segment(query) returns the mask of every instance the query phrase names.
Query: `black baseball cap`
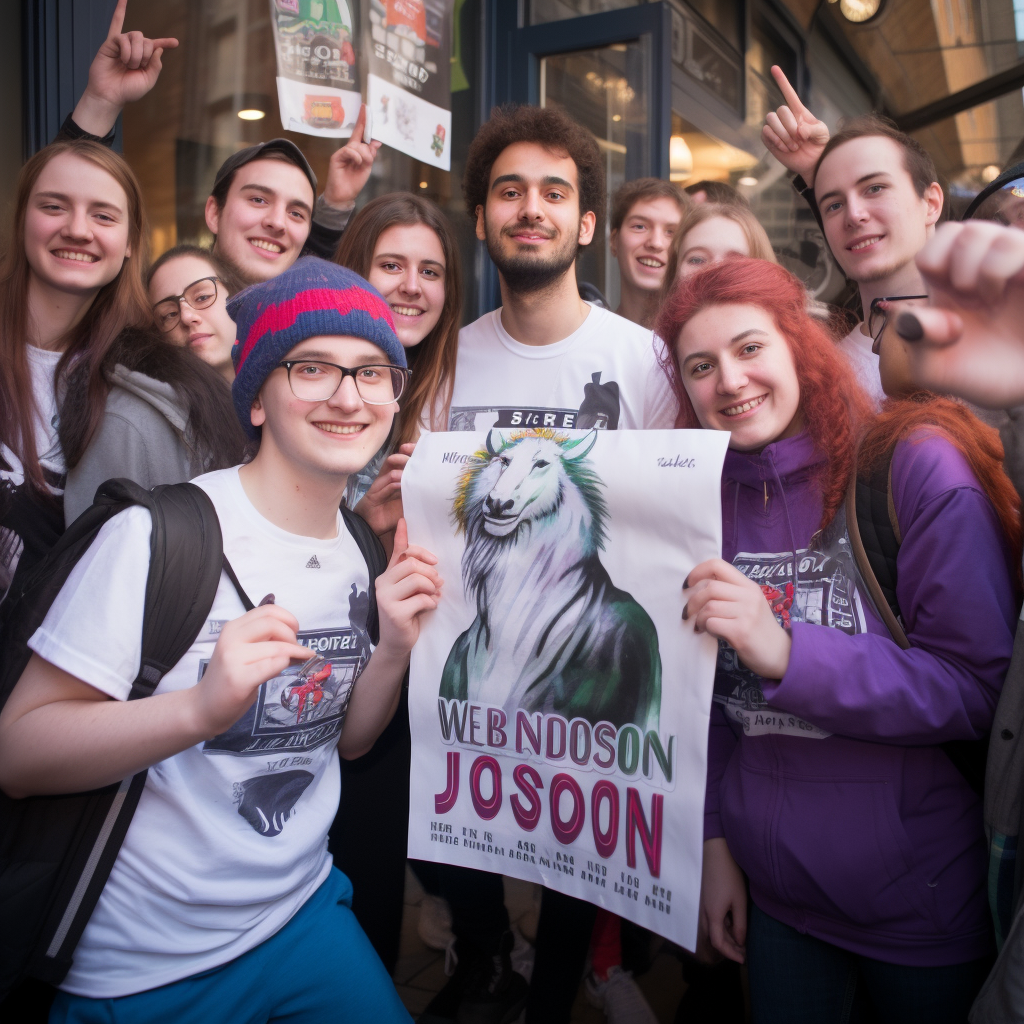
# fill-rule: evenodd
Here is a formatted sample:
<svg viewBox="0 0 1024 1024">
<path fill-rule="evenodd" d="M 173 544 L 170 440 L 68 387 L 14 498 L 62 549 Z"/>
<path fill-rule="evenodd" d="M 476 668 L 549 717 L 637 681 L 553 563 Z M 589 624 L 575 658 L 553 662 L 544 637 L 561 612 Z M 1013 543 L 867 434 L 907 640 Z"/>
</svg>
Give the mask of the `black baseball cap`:
<svg viewBox="0 0 1024 1024">
<path fill-rule="evenodd" d="M 229 179 L 235 171 L 249 163 L 273 153 L 279 154 L 303 171 L 310 183 L 315 197 L 317 192 L 317 180 L 311 166 L 299 148 L 288 139 L 276 138 L 241 150 L 233 154 L 221 165 L 216 174 L 213 187 L 214 192 L 225 179 Z"/>
</svg>

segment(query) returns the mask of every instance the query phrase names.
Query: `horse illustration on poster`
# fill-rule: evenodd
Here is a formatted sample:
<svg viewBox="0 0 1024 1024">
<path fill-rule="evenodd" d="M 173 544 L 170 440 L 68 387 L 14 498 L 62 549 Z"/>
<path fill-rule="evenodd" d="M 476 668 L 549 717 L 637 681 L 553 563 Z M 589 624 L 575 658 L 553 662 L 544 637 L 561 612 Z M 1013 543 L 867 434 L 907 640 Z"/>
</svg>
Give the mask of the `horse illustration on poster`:
<svg viewBox="0 0 1024 1024">
<path fill-rule="evenodd" d="M 606 541 L 607 508 L 601 492 L 603 485 L 587 457 L 598 441 L 598 430 L 574 439 L 550 429 L 526 429 L 505 437 L 496 429 L 488 433 L 486 447 L 465 463 L 452 504 L 452 519 L 467 539 L 462 564 L 463 582 L 476 607 L 476 617 L 451 648 L 442 676 L 439 697 L 502 707 L 511 717 L 517 709 L 622 725 L 630 722 L 645 729 L 658 727 L 661 695 L 661 662 L 657 631 L 649 615 L 631 594 L 615 586 L 600 557 Z"/>
</svg>

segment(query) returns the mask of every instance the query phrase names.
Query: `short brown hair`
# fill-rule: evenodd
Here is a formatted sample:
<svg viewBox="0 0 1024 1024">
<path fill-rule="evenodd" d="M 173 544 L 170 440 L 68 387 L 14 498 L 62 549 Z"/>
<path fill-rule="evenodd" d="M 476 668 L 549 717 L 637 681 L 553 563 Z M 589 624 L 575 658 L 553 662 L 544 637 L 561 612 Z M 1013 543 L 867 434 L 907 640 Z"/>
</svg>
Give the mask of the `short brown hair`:
<svg viewBox="0 0 1024 1024">
<path fill-rule="evenodd" d="M 833 150 L 846 143 L 862 137 L 880 136 L 892 140 L 902 148 L 904 156 L 904 167 L 912 181 L 916 192 L 921 198 L 932 183 L 938 183 L 938 177 L 934 161 L 924 148 L 913 138 L 899 129 L 893 121 L 881 115 L 873 113 L 858 116 L 845 121 L 841 129 L 829 139 L 816 164 L 814 173 L 816 178 L 823 161 Z"/>
<path fill-rule="evenodd" d="M 690 197 L 699 192 L 705 193 L 705 202 L 723 205 L 741 206 L 750 209 L 749 200 L 732 185 L 725 182 L 705 179 L 686 186 L 685 191 Z"/>
<path fill-rule="evenodd" d="M 145 282 L 147 289 L 157 271 L 164 265 L 178 258 L 188 256 L 200 259 L 208 263 L 215 272 L 217 277 L 225 287 L 226 293 L 229 297 L 242 290 L 245 285 L 230 266 L 211 250 L 187 243 L 182 243 L 166 251 L 148 267 L 145 277 Z"/>
<path fill-rule="evenodd" d="M 682 214 L 688 207 L 690 202 L 684 191 L 673 183 L 652 177 L 646 177 L 626 182 L 618 188 L 612 196 L 610 228 L 614 232 L 620 229 L 624 220 L 636 203 L 649 199 L 665 198 L 675 201 Z"/>
<path fill-rule="evenodd" d="M 590 211 L 600 220 L 604 210 L 606 196 L 604 167 L 599 148 L 592 134 L 560 109 L 522 105 L 506 105 L 492 110 L 489 120 L 483 124 L 469 146 L 463 181 L 463 190 L 469 215 L 475 220 L 477 208 L 485 206 L 493 164 L 506 148 L 518 142 L 533 142 L 553 151 L 566 153 L 577 167 L 580 214 Z"/>
</svg>

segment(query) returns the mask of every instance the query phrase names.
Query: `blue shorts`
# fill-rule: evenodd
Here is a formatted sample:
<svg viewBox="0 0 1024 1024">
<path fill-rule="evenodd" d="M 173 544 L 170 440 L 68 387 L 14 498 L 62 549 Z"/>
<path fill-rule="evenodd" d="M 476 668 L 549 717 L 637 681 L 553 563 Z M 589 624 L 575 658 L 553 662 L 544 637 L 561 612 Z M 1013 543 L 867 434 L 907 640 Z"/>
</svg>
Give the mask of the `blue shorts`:
<svg viewBox="0 0 1024 1024">
<path fill-rule="evenodd" d="M 93 999 L 59 992 L 50 1013 L 49 1024 L 266 1024 L 271 1021 L 292 1024 L 410 1024 L 410 1019 L 384 967 L 351 911 L 352 884 L 341 871 L 333 867 L 329 876 L 282 930 L 241 956 L 221 966 L 148 991 L 112 999 Z"/>
</svg>

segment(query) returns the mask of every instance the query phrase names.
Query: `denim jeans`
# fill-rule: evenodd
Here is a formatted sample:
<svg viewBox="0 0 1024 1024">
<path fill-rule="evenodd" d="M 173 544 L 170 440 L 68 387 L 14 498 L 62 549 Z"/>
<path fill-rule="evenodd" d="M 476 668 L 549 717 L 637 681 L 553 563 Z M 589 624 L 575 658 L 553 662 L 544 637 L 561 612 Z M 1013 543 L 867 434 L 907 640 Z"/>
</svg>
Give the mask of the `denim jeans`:
<svg viewBox="0 0 1024 1024">
<path fill-rule="evenodd" d="M 965 1024 L 968 1012 L 992 964 L 991 957 L 950 966 L 922 967 L 894 965 L 849 952 L 778 922 L 751 903 L 747 940 L 747 959 L 754 1024 L 910 1024 Z"/>
</svg>

